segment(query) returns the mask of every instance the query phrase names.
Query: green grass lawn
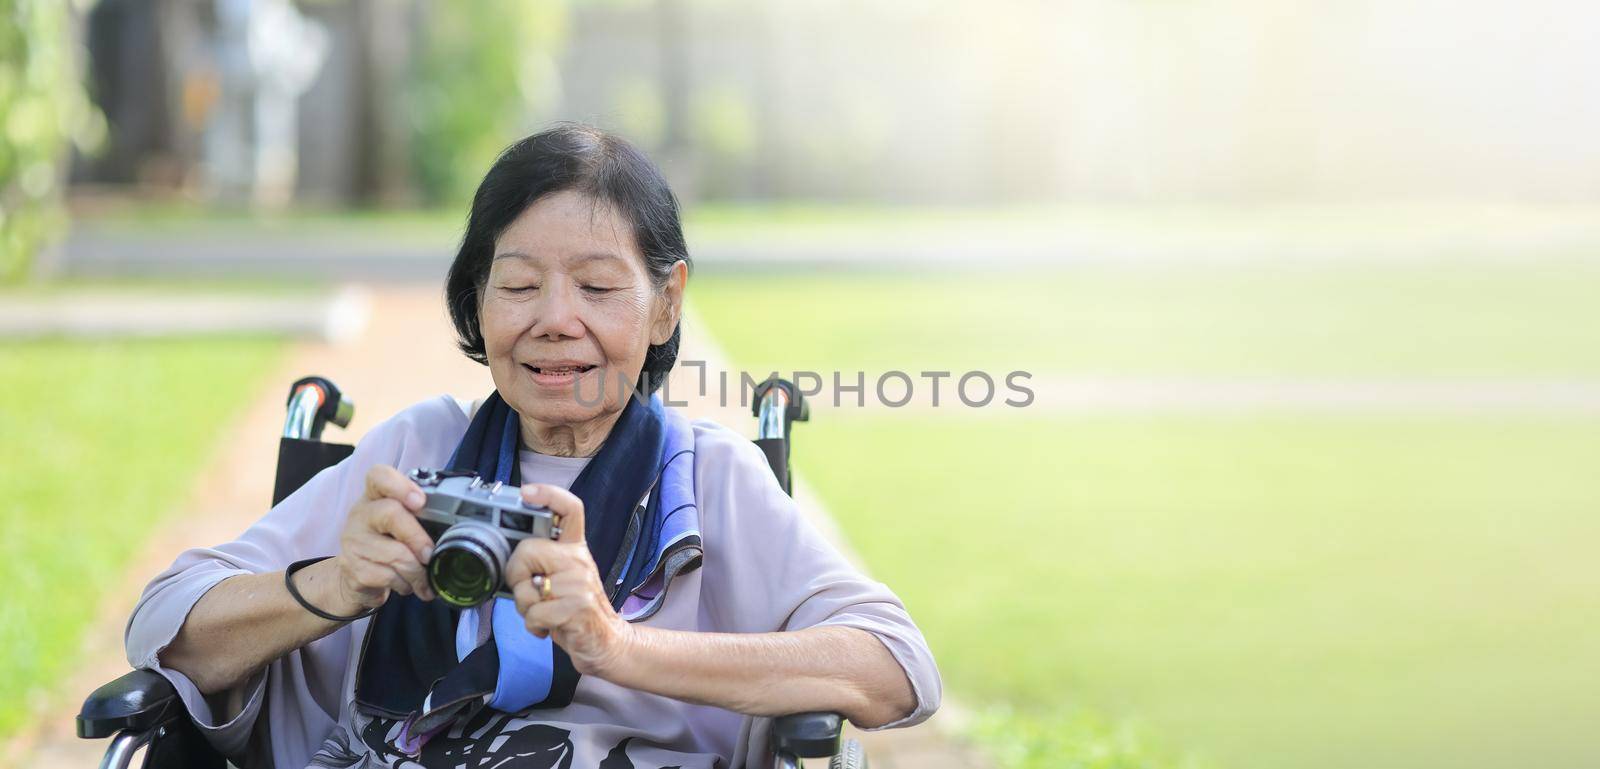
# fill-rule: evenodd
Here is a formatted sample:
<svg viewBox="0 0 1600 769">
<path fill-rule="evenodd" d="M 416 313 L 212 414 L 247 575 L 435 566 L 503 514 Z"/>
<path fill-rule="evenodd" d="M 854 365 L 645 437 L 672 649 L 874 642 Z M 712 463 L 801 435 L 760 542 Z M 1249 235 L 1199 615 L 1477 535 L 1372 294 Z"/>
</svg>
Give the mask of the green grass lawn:
<svg viewBox="0 0 1600 769">
<path fill-rule="evenodd" d="M 15 730 L 55 679 L 71 666 L 83 630 L 106 592 L 137 590 L 139 586 L 120 583 L 127 559 L 156 522 L 182 505 L 195 476 L 236 411 L 258 392 L 282 348 L 280 341 L 226 338 L 198 341 L 90 342 L 64 341 L 0 342 L 0 532 L 0 582 L 7 596 L 0 603 L 0 736 Z"/>
<path fill-rule="evenodd" d="M 797 461 L 875 572 L 905 598 L 932 642 L 951 691 L 973 704 L 1010 703 L 1030 733 L 1073 734 L 1082 708 L 1146 726 L 1166 750 L 1196 754 L 1221 767 L 1579 767 L 1600 762 L 1589 728 L 1600 713 L 1600 571 L 1590 551 L 1600 538 L 1600 420 L 1581 418 L 1050 415 L 984 420 L 935 411 L 829 412 L 797 432 Z M 756 368 L 1032 368 L 1061 375 L 1360 377 L 1597 377 L 1600 365 L 1599 270 L 1569 265 L 1552 269 L 1503 267 L 1142 270 L 1096 268 L 1039 275 L 975 274 L 914 279 L 890 274 L 829 274 L 768 280 L 703 274 L 690 290 L 696 309 L 738 364 Z M 1137 751 L 1130 760 L 1093 762 L 1116 751 L 1063 738 L 1043 741 L 1018 766 L 1146 766 L 1159 762 Z M 767 311 L 798 320 L 777 324 L 751 323 Z"/>
<path fill-rule="evenodd" d="M 1564 264 L 1536 266 L 1267 266 L 1138 268 L 1091 265 L 1072 270 L 983 273 L 810 272 L 777 275 L 770 280 L 705 271 L 693 279 L 689 294 L 696 309 L 742 366 L 783 369 L 1023 370 L 1136 376 L 1303 377 L 1600 377 L 1600 264 Z"/>
<path fill-rule="evenodd" d="M 1467 766 L 1593 766 L 1600 757 L 1588 729 L 1600 710 L 1600 571 L 1591 553 L 1600 536 L 1600 487 L 1593 482 L 1600 423 L 1066 418 L 985 422 L 930 418 L 836 419 L 807 426 L 797 437 L 800 470 L 822 493 L 869 564 L 905 598 L 933 644 L 954 693 L 1040 709 L 1086 703 L 1156 724 L 1161 735 L 1234 767 Z"/>
</svg>

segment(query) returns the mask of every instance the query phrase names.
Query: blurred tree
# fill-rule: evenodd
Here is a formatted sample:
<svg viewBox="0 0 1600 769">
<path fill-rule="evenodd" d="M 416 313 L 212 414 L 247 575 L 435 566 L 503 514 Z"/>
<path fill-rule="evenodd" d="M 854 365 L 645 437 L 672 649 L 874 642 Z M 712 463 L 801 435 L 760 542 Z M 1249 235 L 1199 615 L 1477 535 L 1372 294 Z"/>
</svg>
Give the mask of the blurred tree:
<svg viewBox="0 0 1600 769">
<path fill-rule="evenodd" d="M 60 193 L 70 143 L 91 144 L 100 128 L 76 74 L 71 33 L 72 7 L 61 0 L 0 0 L 0 282 L 14 282 L 28 276 L 37 255 L 65 220 L 60 208 Z"/>
<path fill-rule="evenodd" d="M 697 165 L 701 167 L 698 194 L 708 198 L 734 198 L 743 192 L 757 153 L 759 140 L 757 119 L 749 98 L 736 88 L 726 85 L 714 85 L 701 88 L 692 101 L 692 145 L 698 150 Z"/>
<path fill-rule="evenodd" d="M 688 51 L 690 46 L 688 10 L 685 0 L 659 0 L 657 4 L 658 21 L 657 25 L 660 75 L 665 111 L 664 135 L 661 149 L 668 154 L 680 154 L 685 151 L 689 142 L 688 125 L 690 83 Z"/>
<path fill-rule="evenodd" d="M 431 203 L 454 202 L 468 198 L 495 155 L 537 123 L 559 93 L 554 59 L 566 35 L 566 4 L 558 0 L 486 0 L 481 4 L 437 3 L 423 26 L 424 38 L 409 92 L 412 135 L 411 150 L 421 194 Z"/>
<path fill-rule="evenodd" d="M 618 127 L 629 139 L 645 147 L 653 148 L 661 146 L 665 132 L 665 107 L 658 81 L 644 76 L 631 76 L 621 79 L 612 98 L 615 108 Z"/>
</svg>

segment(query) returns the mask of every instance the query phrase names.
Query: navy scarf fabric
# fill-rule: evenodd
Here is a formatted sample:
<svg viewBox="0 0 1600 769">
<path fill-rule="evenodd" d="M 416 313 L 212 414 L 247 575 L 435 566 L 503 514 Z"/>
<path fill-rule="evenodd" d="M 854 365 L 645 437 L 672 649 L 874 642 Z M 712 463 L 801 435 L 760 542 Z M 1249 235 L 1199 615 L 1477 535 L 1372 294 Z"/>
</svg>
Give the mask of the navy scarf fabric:
<svg viewBox="0 0 1600 769">
<path fill-rule="evenodd" d="M 561 647 L 528 634 L 511 600 L 499 598 L 477 609 L 459 610 L 441 601 L 424 602 L 413 596 L 393 595 L 371 619 L 358 668 L 355 702 L 368 715 L 407 720 L 396 748 L 413 749 L 460 717 L 473 715 L 485 704 L 506 711 L 563 707 L 571 701 L 579 676 Z M 667 414 L 656 398 L 632 397 L 602 447 L 575 480 L 570 490 L 585 503 L 585 539 L 616 610 L 640 599 L 635 590 L 653 598 L 663 580 L 699 564 L 700 550 L 697 511 L 673 515 L 691 504 L 676 503 L 662 516 L 661 486 L 674 495 L 692 465 L 692 438 L 680 416 Z M 519 417 L 496 392 L 478 409 L 450 462 L 450 469 L 474 471 L 480 477 L 519 486 Z M 670 482 L 656 483 L 671 466 Z M 663 575 L 664 561 L 672 565 Z"/>
</svg>

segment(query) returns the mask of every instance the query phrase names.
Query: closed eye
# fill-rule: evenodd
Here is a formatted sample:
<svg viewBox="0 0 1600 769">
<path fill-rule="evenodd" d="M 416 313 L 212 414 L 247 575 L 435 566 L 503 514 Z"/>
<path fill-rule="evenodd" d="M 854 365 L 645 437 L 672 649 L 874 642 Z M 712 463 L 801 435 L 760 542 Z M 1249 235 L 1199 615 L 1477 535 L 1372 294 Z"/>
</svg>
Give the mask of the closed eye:
<svg viewBox="0 0 1600 769">
<path fill-rule="evenodd" d="M 616 290 L 618 290 L 612 287 L 608 287 L 588 285 L 585 285 L 581 287 L 584 292 L 596 295 L 602 295 Z"/>
<path fill-rule="evenodd" d="M 537 285 L 527 285 L 525 286 L 501 286 L 500 289 L 506 291 L 516 293 L 521 293 L 535 290 L 540 287 Z"/>
</svg>

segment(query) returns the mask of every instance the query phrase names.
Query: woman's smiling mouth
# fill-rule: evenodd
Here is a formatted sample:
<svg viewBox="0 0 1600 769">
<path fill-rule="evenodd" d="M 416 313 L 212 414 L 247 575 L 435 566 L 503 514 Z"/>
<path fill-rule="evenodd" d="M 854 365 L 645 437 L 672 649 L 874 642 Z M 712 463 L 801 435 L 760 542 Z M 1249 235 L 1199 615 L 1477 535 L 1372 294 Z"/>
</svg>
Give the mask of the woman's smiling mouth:
<svg viewBox="0 0 1600 769">
<path fill-rule="evenodd" d="M 596 368 L 596 365 L 562 361 L 540 362 L 540 366 L 527 363 L 522 364 L 524 368 L 530 372 L 535 383 L 545 386 L 559 387 L 574 381 L 577 377 Z"/>
</svg>

